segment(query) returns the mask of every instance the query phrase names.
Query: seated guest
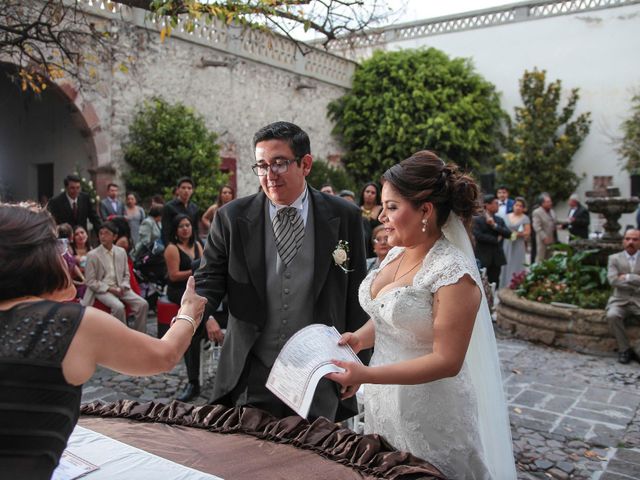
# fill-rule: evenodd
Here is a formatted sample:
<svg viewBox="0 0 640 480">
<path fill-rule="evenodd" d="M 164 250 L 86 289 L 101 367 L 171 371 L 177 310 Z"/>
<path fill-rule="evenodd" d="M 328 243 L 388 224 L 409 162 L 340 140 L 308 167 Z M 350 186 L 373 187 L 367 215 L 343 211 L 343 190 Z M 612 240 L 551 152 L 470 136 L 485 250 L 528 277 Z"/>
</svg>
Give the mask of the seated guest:
<svg viewBox="0 0 640 480">
<path fill-rule="evenodd" d="M 134 329 L 145 333 L 148 309 L 148 302 L 131 290 L 128 256 L 124 249 L 114 244 L 118 234 L 118 229 L 111 221 L 107 221 L 99 229 L 100 246 L 89 252 L 87 256 L 87 264 L 85 275 L 87 290 L 82 302 L 85 306 L 93 304 L 95 298 L 110 309 L 112 315 L 120 320 L 126 325 L 126 318 L 125 305 L 129 307 L 134 318 Z"/>
<path fill-rule="evenodd" d="M 86 267 L 86 255 L 91 250 L 91 246 L 88 241 L 88 232 L 81 226 L 77 226 L 74 228 L 72 240 L 70 243 L 70 249 L 75 258 L 76 262 L 83 274 Z"/>
<path fill-rule="evenodd" d="M 128 329 L 107 313 L 75 303 L 61 303 L 74 297 L 75 290 L 59 252 L 53 219 L 47 212 L 36 207 L 0 204 L 0 426 L 0 474 L 1 478 L 42 480 L 50 479 L 78 419 L 82 384 L 91 378 L 98 364 L 128 375 L 151 375 L 172 370 L 189 344 L 192 335 L 200 322 L 206 300 L 195 294 L 193 279 L 189 282 L 176 321 L 161 340 Z"/>
<path fill-rule="evenodd" d="M 609 256 L 607 277 L 614 290 L 606 306 L 606 316 L 610 329 L 618 344 L 618 361 L 623 364 L 629 363 L 631 359 L 640 360 L 640 343 L 632 348 L 625 330 L 624 319 L 630 316 L 640 316 L 640 253 L 640 229 L 630 229 L 625 232 L 623 239 L 623 251 Z"/>
<path fill-rule="evenodd" d="M 73 237 L 73 228 L 68 224 L 64 223 L 57 226 L 57 234 L 63 259 L 64 259 L 67 265 L 70 276 L 76 286 L 77 292 L 77 298 L 82 298 L 86 290 L 85 280 L 83 271 L 81 270 L 71 249 L 71 245 L 70 241 Z"/>
<path fill-rule="evenodd" d="M 386 256 L 391 247 L 388 243 L 388 236 L 383 225 L 379 225 L 372 230 L 372 242 L 373 250 L 376 256 L 375 257 L 367 258 L 367 273 L 372 270 L 377 269 Z"/>
<path fill-rule="evenodd" d="M 139 229 L 139 239 L 134 248 L 132 254 L 133 258 L 137 258 L 142 252 L 152 252 L 155 242 L 161 238 L 161 230 L 162 206 L 154 205 L 149 209 L 149 214 L 142 222 Z"/>
</svg>

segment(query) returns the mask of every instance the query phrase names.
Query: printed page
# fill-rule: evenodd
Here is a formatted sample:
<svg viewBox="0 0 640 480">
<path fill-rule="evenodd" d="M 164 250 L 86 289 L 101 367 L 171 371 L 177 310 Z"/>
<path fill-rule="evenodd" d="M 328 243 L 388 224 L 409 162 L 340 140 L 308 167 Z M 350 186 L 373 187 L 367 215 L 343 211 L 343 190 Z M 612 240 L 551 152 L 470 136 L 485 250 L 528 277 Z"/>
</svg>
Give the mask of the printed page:
<svg viewBox="0 0 640 480">
<path fill-rule="evenodd" d="M 272 368 L 266 384 L 267 388 L 303 418 L 307 417 L 317 385 L 322 377 L 329 373 L 344 371 L 332 364 L 331 360 L 340 360 L 361 363 L 358 357 L 349 346 L 339 346 L 337 343 L 340 338 L 339 332 L 333 327 L 321 324 L 312 324 L 299 331 L 290 338 L 279 354 Z"/>
<path fill-rule="evenodd" d="M 65 450 L 62 455 L 59 464 L 54 471 L 51 480 L 72 480 L 83 476 L 90 472 L 97 470 L 99 467 L 73 454 L 67 450 Z"/>
</svg>

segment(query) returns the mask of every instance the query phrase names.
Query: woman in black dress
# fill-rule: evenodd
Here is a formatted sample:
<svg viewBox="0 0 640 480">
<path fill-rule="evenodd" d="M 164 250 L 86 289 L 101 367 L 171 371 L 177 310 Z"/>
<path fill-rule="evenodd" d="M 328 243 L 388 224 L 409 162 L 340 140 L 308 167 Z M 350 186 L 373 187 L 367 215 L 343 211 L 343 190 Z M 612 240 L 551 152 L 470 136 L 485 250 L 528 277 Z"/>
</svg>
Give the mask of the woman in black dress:
<svg viewBox="0 0 640 480">
<path fill-rule="evenodd" d="M 189 279 L 179 312 L 170 328 L 161 340 L 128 328 L 111 315 L 93 308 L 66 302 L 75 297 L 75 287 L 68 274 L 56 236 L 53 218 L 47 211 L 33 205 L 16 205 L 0 204 L 0 426 L 0 471 L 3 478 L 50 479 L 78 419 L 82 384 L 90 378 L 99 364 L 128 375 L 151 375 L 172 370 L 183 354 L 201 320 L 206 300 L 195 293 L 193 278 Z"/>
</svg>

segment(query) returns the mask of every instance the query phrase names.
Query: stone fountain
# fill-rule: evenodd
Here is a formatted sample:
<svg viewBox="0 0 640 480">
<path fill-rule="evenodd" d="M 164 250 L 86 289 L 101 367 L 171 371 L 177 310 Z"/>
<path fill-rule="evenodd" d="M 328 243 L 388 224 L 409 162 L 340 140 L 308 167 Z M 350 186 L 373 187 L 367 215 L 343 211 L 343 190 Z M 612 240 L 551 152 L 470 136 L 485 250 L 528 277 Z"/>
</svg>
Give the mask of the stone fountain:
<svg viewBox="0 0 640 480">
<path fill-rule="evenodd" d="M 620 231 L 622 227 L 618 221 L 623 213 L 633 213 L 640 202 L 639 197 L 621 197 L 619 188 L 615 187 L 609 187 L 604 191 L 601 190 L 586 192 L 587 199 L 586 202 L 587 207 L 590 212 L 601 214 L 606 220 L 603 226 L 604 232 L 600 238 L 596 239 L 581 239 L 570 242 L 577 250 L 594 249 L 599 249 L 599 252 L 592 257 L 598 265 L 606 266 L 608 256 L 622 250 L 622 235 Z"/>
</svg>

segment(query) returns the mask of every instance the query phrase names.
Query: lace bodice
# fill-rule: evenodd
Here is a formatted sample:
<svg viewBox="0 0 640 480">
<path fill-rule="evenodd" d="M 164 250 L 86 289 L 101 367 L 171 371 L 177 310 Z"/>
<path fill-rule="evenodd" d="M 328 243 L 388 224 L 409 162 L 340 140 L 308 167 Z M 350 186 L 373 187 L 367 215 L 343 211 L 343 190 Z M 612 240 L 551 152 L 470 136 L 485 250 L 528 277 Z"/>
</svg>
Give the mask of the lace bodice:
<svg viewBox="0 0 640 480">
<path fill-rule="evenodd" d="M 398 449 L 405 450 L 434 464 L 449 478 L 489 478 L 483 462 L 477 427 L 477 411 L 475 397 L 466 364 L 457 376 L 419 385 L 365 385 L 365 428 L 368 433 L 379 433 Z M 444 238 L 440 238 L 426 256 L 411 285 L 398 287 L 382 292 L 375 298 L 371 298 L 371 285 L 378 272 L 403 252 L 402 248 L 392 248 L 378 270 L 371 271 L 361 285 L 359 294 L 362 307 L 371 317 L 375 326 L 375 344 L 370 366 L 390 364 L 419 357 L 431 353 L 433 349 L 433 298 L 439 288 L 457 283 L 464 275 L 469 275 L 477 285 L 481 285 L 477 267 L 459 250 Z"/>
<path fill-rule="evenodd" d="M 465 275 L 470 275 L 477 284 L 481 284 L 477 269 L 463 254 L 445 239 L 440 238 L 425 257 L 421 267 L 415 275 L 412 285 L 397 287 L 381 293 L 375 298 L 371 298 L 371 285 L 378 272 L 403 252 L 403 248 L 392 248 L 378 270 L 373 270 L 362 282 L 359 293 L 359 298 L 362 308 L 375 320 L 376 334 L 376 347 L 389 347 L 389 350 L 398 354 L 398 360 L 409 358 L 416 354 L 431 353 L 432 345 L 432 318 L 433 296 L 437 290 L 443 286 L 454 284 Z"/>
</svg>

